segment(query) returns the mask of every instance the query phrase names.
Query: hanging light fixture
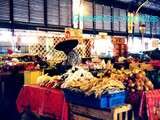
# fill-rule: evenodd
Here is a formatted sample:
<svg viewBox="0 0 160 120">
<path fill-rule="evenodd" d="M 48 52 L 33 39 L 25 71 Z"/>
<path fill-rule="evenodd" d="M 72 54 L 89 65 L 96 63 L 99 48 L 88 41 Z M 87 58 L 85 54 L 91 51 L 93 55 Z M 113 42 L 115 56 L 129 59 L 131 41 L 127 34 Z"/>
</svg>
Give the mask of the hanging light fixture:
<svg viewBox="0 0 160 120">
<path fill-rule="evenodd" d="M 150 1 L 148 0 L 147 0 L 143 2 L 138 8 L 134 14 L 134 15 L 133 28 L 135 24 L 135 20 L 137 20 L 139 16 L 139 14 L 138 13 L 141 8 L 148 2 Z M 146 28 L 146 25 L 145 24 L 141 24 L 139 27 L 141 33 L 144 33 Z"/>
<path fill-rule="evenodd" d="M 141 44 L 143 47 L 144 43 L 143 39 L 146 28 L 146 25 L 145 24 L 141 24 L 139 27 L 142 37 L 141 35 Z"/>
<path fill-rule="evenodd" d="M 146 29 L 146 25 L 145 24 L 141 24 L 139 25 L 139 30 L 140 30 L 142 36 L 141 36 L 141 44 L 143 46 L 143 43 L 144 41 L 143 41 L 143 37 Z M 135 13 L 135 11 L 134 18 L 138 18 L 139 16 L 138 14 L 139 11 L 145 4 L 149 2 L 149 0 L 144 1 L 138 8 Z M 135 26 L 135 19 L 134 19 L 134 22 L 133 22 Z M 143 51 L 143 47 L 142 47 L 142 51 Z M 134 26 L 133 26 L 134 27 Z"/>
<path fill-rule="evenodd" d="M 136 16 L 137 14 L 142 7 L 148 2 L 150 1 L 148 0 L 147 0 L 139 6 L 136 12 Z"/>
<path fill-rule="evenodd" d="M 144 33 L 146 29 L 146 25 L 145 24 L 141 24 L 139 27 L 141 33 L 144 34 Z"/>
</svg>

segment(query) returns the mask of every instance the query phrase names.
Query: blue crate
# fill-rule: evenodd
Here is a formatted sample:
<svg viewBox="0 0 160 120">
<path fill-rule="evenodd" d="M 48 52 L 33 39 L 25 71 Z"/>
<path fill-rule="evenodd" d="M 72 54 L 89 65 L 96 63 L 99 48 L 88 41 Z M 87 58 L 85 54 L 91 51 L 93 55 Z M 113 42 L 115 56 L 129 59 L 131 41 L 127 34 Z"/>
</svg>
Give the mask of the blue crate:
<svg viewBox="0 0 160 120">
<path fill-rule="evenodd" d="M 95 98 L 95 95 L 86 96 L 85 94 L 81 92 L 73 91 L 66 89 L 64 89 L 64 94 L 67 101 L 71 103 L 79 105 L 93 108 L 102 109 L 109 109 L 125 104 L 126 97 L 126 93 L 125 91 L 121 91 L 117 93 L 109 94 L 105 94 L 100 97 L 102 98 Z"/>
</svg>

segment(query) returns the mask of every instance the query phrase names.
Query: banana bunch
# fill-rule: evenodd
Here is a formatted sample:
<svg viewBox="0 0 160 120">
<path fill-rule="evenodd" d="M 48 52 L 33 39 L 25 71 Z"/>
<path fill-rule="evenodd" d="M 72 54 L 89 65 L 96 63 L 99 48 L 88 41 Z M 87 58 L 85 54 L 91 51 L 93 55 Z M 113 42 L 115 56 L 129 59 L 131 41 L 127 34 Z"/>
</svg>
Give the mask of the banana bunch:
<svg viewBox="0 0 160 120">
<path fill-rule="evenodd" d="M 37 79 L 37 84 L 43 87 L 53 88 L 57 87 L 62 83 L 61 78 L 61 76 L 54 76 L 52 77 L 47 75 L 49 74 L 44 74 L 46 75 L 39 76 Z"/>
<path fill-rule="evenodd" d="M 106 92 L 114 89 L 119 90 L 124 90 L 125 88 L 125 87 L 121 81 L 111 79 L 106 77 L 107 78 L 103 78 L 103 79 L 98 81 L 97 84 L 93 83 L 94 85 L 89 91 L 88 90 L 86 94 L 88 94 L 88 95 L 93 93 L 94 92 L 96 97 L 100 96 L 104 93 Z"/>
<path fill-rule="evenodd" d="M 52 79 L 53 78 L 47 75 L 49 74 L 44 74 L 46 75 L 39 76 L 37 79 L 37 84 L 39 84 L 51 81 Z"/>
<path fill-rule="evenodd" d="M 98 79 L 96 78 L 92 79 L 82 79 L 74 80 L 70 81 L 72 80 L 68 81 L 65 81 L 63 88 L 67 88 L 74 89 L 74 88 L 79 89 L 84 92 L 87 92 L 89 90 L 93 87 L 93 83 L 97 82 Z"/>
</svg>

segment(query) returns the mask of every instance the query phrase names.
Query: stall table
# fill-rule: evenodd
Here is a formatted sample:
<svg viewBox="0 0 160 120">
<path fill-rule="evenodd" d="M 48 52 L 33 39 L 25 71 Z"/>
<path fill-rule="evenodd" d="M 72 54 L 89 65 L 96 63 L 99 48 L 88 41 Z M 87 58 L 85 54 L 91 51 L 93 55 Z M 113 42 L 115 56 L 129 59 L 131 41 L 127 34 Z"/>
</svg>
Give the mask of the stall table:
<svg viewBox="0 0 160 120">
<path fill-rule="evenodd" d="M 32 112 L 39 116 L 44 116 L 49 117 L 53 119 L 55 118 L 57 120 L 68 120 L 68 104 L 65 100 L 63 92 L 60 90 L 59 89 L 45 88 L 34 85 L 25 85 L 21 90 L 18 97 L 17 102 L 17 108 L 20 113 L 21 113 L 28 110 L 29 108 L 31 112 Z"/>
<path fill-rule="evenodd" d="M 147 114 L 148 120 L 159 120 L 160 118 L 160 90 L 158 89 L 156 90 L 148 91 L 143 93 L 142 96 L 140 108 L 139 115 L 143 118 L 144 118 L 144 114 Z"/>
<path fill-rule="evenodd" d="M 75 120 L 118 120 L 119 117 L 119 120 L 122 120 L 123 112 L 125 116 L 124 119 L 127 120 L 128 120 L 128 112 L 131 111 L 132 108 L 130 104 L 128 104 L 116 107 L 110 110 L 108 109 L 109 110 L 104 109 L 106 110 L 96 109 L 90 108 L 83 106 L 76 105 L 74 104 L 70 104 L 70 117 L 71 115 L 74 119 Z M 132 116 L 132 120 L 134 120 L 134 116 Z"/>
</svg>

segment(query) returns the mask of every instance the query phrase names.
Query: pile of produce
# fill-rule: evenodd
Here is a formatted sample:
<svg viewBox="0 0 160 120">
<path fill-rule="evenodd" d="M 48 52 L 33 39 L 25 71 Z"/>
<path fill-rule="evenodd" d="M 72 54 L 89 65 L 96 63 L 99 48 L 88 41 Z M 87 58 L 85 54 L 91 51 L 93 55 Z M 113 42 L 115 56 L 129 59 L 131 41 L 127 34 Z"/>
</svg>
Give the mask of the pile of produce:
<svg viewBox="0 0 160 120">
<path fill-rule="evenodd" d="M 137 68 L 135 69 L 140 69 L 144 71 L 152 71 L 153 70 L 153 66 L 151 64 L 141 63 L 130 63 L 130 68 L 131 70 Z"/>
<path fill-rule="evenodd" d="M 129 68 L 131 69 L 123 69 L 123 68 L 119 70 L 112 68 L 114 69 L 109 69 L 105 71 L 104 70 L 103 76 L 105 76 L 109 77 L 114 80 L 117 80 L 123 82 L 123 83 L 126 87 L 127 90 L 132 92 L 139 91 L 146 91 L 151 90 L 153 89 L 153 85 L 151 81 L 147 78 L 144 70 L 141 66 L 141 64 L 138 68 L 138 66 L 133 66 Z"/>
<path fill-rule="evenodd" d="M 84 69 L 81 67 L 74 67 L 70 69 L 64 74 L 60 76 L 55 76 L 51 77 L 47 75 L 48 74 L 39 77 L 38 80 L 38 84 L 41 86 L 46 87 L 53 88 L 57 87 L 67 89 L 84 92 L 87 96 L 88 95 L 94 94 L 97 98 L 98 97 L 106 93 L 113 92 L 118 92 L 122 90 L 126 90 L 130 92 L 143 91 L 153 90 L 153 85 L 151 81 L 147 78 L 145 72 L 146 64 L 144 63 L 131 63 L 129 69 L 125 69 L 123 68 L 119 69 L 115 69 L 111 63 L 110 61 L 106 64 L 105 65 L 103 61 L 102 63 L 103 69 L 98 69 L 94 67 L 94 71 L 90 71 L 90 63 L 88 69 Z M 98 70 L 97 74 L 95 77 L 94 72 Z"/>
<path fill-rule="evenodd" d="M 153 85 L 151 81 L 146 77 L 146 73 L 145 72 L 146 70 L 149 71 L 153 69 L 153 68 L 150 64 L 135 62 L 131 62 L 129 68 L 130 69 L 125 69 L 123 68 L 119 69 L 115 69 L 111 63 L 110 61 L 105 65 L 105 69 L 100 71 L 95 70 L 94 72 L 92 71 L 91 71 L 94 76 L 95 76 L 95 71 L 97 71 L 98 75 L 97 73 L 96 77 L 106 77 L 112 80 L 117 80 L 122 82 L 125 86 L 127 91 L 131 92 L 140 91 L 146 91 L 151 90 L 153 89 Z"/>
<path fill-rule="evenodd" d="M 37 84 L 41 86 L 41 87 L 54 88 L 60 88 L 60 87 L 63 82 L 61 78 L 61 76 L 52 76 L 54 77 L 48 76 L 46 73 L 45 75 L 39 76 L 37 79 Z"/>
<path fill-rule="evenodd" d="M 65 77 L 65 81 L 79 80 L 78 79 L 80 78 L 85 80 L 86 79 L 94 79 L 93 75 L 89 72 L 88 71 L 83 69 L 79 67 L 73 67 L 73 68 L 67 71 L 63 76 Z"/>
<path fill-rule="evenodd" d="M 96 97 L 100 96 L 107 92 L 114 92 L 122 90 L 126 89 L 125 88 L 122 82 L 115 79 L 115 80 L 105 77 L 106 78 L 97 78 L 95 77 L 89 72 L 80 68 L 76 68 L 76 71 L 75 68 L 71 69 L 73 70 L 69 70 L 66 74 L 69 76 L 65 79 L 65 81 L 61 87 L 64 88 L 70 89 L 73 90 L 79 90 L 83 92 L 87 95 L 95 94 Z"/>
<path fill-rule="evenodd" d="M 0 57 L 0 62 L 4 64 L 1 64 L 0 67 L 0 72 L 12 72 L 16 71 L 17 73 L 17 71 L 32 70 L 36 70 L 42 68 L 48 67 L 48 64 L 43 57 L 42 59 L 41 57 L 37 55 L 23 54 L 14 54 L 12 55 L 6 55 L 1 58 Z"/>
</svg>

